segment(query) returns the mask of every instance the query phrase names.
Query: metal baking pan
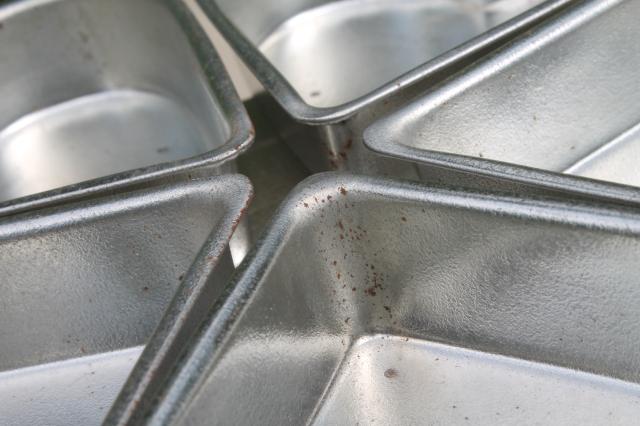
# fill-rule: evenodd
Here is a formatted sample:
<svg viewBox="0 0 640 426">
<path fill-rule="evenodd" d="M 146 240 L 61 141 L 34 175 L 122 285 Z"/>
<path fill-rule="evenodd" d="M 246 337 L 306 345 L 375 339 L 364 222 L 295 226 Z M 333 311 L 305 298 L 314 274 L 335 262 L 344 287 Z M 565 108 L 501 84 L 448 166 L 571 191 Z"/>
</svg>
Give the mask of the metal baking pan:
<svg viewBox="0 0 640 426">
<path fill-rule="evenodd" d="M 5 2 L 0 11 L 0 121 L 0 214 L 5 215 L 117 188 L 204 167 L 221 171 L 223 163 L 237 156 L 252 140 L 251 124 L 213 47 L 194 17 L 181 1 L 127 0 L 27 0 Z"/>
<path fill-rule="evenodd" d="M 640 300 L 640 215 L 632 209 L 612 210 L 596 205 L 522 199 L 442 189 L 386 180 L 335 174 L 311 177 L 291 195 L 252 254 L 241 267 L 218 303 L 150 416 L 148 424 L 274 424 L 632 424 L 637 418 L 640 396 L 640 359 L 637 348 L 640 332 L 637 307 Z"/>
<path fill-rule="evenodd" d="M 268 91 L 289 115 L 299 122 L 316 126 L 312 128 L 284 128 L 284 123 L 279 124 L 283 136 L 311 170 L 346 169 L 378 174 L 384 172 L 402 175 L 411 174 L 407 167 L 372 155 L 362 148 L 361 137 L 364 127 L 383 112 L 387 112 L 430 87 L 463 65 L 477 59 L 514 36 L 575 1 L 571 0 L 410 0 L 367 0 L 325 1 L 305 0 L 292 2 L 245 0 L 197 0 L 204 11 Z M 272 107 L 264 112 L 279 121 L 278 115 Z M 305 138 L 312 141 L 300 143 L 302 130 Z"/>
<path fill-rule="evenodd" d="M 181 305 L 180 297 L 193 291 L 193 298 L 207 291 L 211 302 L 222 288 L 220 282 L 232 272 L 233 266 L 226 245 L 252 190 L 248 180 L 237 174 L 180 183 L 46 209 L 5 218 L 0 223 L 0 293 L 0 342 L 0 420 L 3 425 L 43 424 L 52 425 L 83 425 L 100 424 L 174 295 L 173 307 Z M 192 272 L 185 274 L 195 259 L 198 270 L 211 275 L 206 286 L 193 285 L 202 279 Z M 180 318 L 191 313 L 185 309 Z"/>
<path fill-rule="evenodd" d="M 499 50 L 496 54 L 473 65 L 439 87 L 374 123 L 365 133 L 365 144 L 376 152 L 426 164 L 422 169 L 426 174 L 436 166 L 589 197 L 637 204 L 640 200 L 640 191 L 628 185 L 640 186 L 639 154 L 638 150 L 640 111 L 636 104 L 640 88 L 637 72 L 640 67 L 640 45 L 635 41 L 640 35 L 635 17 L 640 16 L 640 3 L 636 1 L 614 0 L 600 1 L 594 0 L 566 10 Z"/>
</svg>

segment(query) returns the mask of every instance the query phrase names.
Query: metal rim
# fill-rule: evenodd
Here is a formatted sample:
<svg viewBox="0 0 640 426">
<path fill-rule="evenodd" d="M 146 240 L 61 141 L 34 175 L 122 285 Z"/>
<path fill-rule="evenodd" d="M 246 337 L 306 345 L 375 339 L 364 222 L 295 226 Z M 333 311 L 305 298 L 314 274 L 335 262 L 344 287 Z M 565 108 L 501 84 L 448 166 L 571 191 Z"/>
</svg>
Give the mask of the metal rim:
<svg viewBox="0 0 640 426">
<path fill-rule="evenodd" d="M 369 93 L 354 100 L 335 107 L 315 107 L 306 103 L 284 77 L 257 48 L 240 31 L 224 14 L 214 1 L 197 0 L 204 12 L 262 84 L 295 120 L 308 124 L 329 124 L 342 121 L 355 114 L 360 110 L 384 98 L 401 91 L 404 87 L 429 78 L 474 52 L 486 48 L 516 30 L 524 28 L 572 3 L 577 0 L 549 0 L 501 24 L 486 32 L 390 81 Z"/>
<path fill-rule="evenodd" d="M 201 167 L 214 167 L 235 158 L 249 147 L 253 141 L 254 131 L 246 110 L 239 98 L 223 64 L 210 40 L 186 4 L 179 0 L 168 0 L 166 4 L 180 25 L 193 49 L 206 80 L 216 97 L 229 125 L 230 133 L 228 140 L 221 146 L 213 150 L 188 158 L 176 161 L 162 163 L 110 175 L 15 199 L 0 203 L 0 217 L 28 210 L 41 208 L 107 191 L 145 182 Z M 17 0 L 0 3 L 0 8 L 17 4 Z"/>
<path fill-rule="evenodd" d="M 211 309 L 199 334 L 194 337 L 186 354 L 173 372 L 163 395 L 152 405 L 151 412 L 144 413 L 153 418 L 152 424 L 172 424 L 185 406 L 189 403 L 205 380 L 208 364 L 224 346 L 242 312 L 251 302 L 252 295 L 257 289 L 289 233 L 293 232 L 294 225 L 304 207 L 304 200 L 318 191 L 325 191 L 329 186 L 339 190 L 355 191 L 402 201 L 412 201 L 453 206 L 465 209 L 488 212 L 499 215 L 533 219 L 587 229 L 601 229 L 621 235 L 636 235 L 640 233 L 640 215 L 633 209 L 613 208 L 609 205 L 590 202 L 581 204 L 543 198 L 522 198 L 430 187 L 419 183 L 394 181 L 389 179 L 327 172 L 313 175 L 298 185 L 281 205 L 258 243 L 236 271 L 223 293 Z"/>
</svg>

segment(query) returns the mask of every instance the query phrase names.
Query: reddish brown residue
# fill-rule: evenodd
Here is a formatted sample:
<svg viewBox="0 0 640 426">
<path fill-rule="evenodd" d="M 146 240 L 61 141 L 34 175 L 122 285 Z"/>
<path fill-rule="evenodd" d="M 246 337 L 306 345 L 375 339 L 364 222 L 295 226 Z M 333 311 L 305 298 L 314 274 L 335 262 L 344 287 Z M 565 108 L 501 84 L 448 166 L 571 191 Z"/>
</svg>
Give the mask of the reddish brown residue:
<svg viewBox="0 0 640 426">
<path fill-rule="evenodd" d="M 397 370 L 393 368 L 389 368 L 384 372 L 384 376 L 389 379 L 396 378 L 399 374 Z"/>
<path fill-rule="evenodd" d="M 346 196 L 347 195 L 347 191 L 344 187 L 340 186 L 342 187 L 339 187 L 339 191 L 342 195 Z"/>
<path fill-rule="evenodd" d="M 365 294 L 372 296 L 376 296 L 376 290 L 375 286 L 373 286 L 366 288 L 364 291 Z"/>
</svg>

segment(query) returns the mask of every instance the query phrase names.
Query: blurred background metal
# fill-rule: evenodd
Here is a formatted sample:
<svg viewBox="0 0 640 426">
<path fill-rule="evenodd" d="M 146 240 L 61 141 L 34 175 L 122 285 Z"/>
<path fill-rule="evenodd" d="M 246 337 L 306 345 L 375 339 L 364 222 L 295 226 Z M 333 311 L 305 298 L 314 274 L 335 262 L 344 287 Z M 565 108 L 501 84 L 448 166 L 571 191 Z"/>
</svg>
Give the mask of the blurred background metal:
<svg viewBox="0 0 640 426">
<path fill-rule="evenodd" d="M 248 147 L 252 139 L 251 124 L 210 41 L 188 8 L 180 1 L 73 0 L 49 1 L 28 0 L 5 2 L 1 9 L 0 55 L 7 59 L 0 62 L 0 129 L 0 214 L 5 215 L 92 195 L 204 167 L 220 172 L 234 170 L 228 162 Z"/>
</svg>

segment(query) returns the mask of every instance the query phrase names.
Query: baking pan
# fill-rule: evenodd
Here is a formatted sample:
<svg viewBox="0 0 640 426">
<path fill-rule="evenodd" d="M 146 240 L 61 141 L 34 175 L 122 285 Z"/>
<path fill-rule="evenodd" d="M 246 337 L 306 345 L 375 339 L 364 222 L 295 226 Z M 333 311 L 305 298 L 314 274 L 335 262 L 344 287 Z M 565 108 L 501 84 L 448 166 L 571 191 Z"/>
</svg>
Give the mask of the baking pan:
<svg viewBox="0 0 640 426">
<path fill-rule="evenodd" d="M 311 177 L 288 198 L 256 249 L 235 274 L 224 299 L 219 301 L 148 421 L 152 424 L 593 424 L 631 424 L 637 419 L 640 397 L 640 360 L 637 349 L 640 332 L 637 307 L 640 300 L 640 216 L 632 209 L 611 210 L 595 205 L 524 199 L 434 188 L 380 179 L 331 174 Z"/>
<path fill-rule="evenodd" d="M 195 311 L 186 308 L 197 305 L 192 299 L 204 294 L 210 298 L 202 303 L 211 303 L 233 269 L 227 243 L 251 192 L 249 181 L 238 174 L 173 184 L 90 201 L 69 204 L 5 218 L 0 223 L 0 324 L 0 400 L 0 422 L 4 425 L 42 424 L 53 425 L 83 425 L 100 424 L 174 295 L 171 307 L 185 306 L 181 314 L 172 314 L 188 322 Z M 198 276 L 192 272 L 185 274 L 194 259 L 199 270 L 209 274 L 207 283 L 198 285 Z M 180 300 L 191 294 L 189 304 Z"/>
<path fill-rule="evenodd" d="M 221 165 L 248 147 L 252 138 L 250 122 L 211 44 L 194 17 L 181 1 L 129 0 L 28 0 L 4 2 L 0 10 L 0 142 L 0 214 L 5 215 L 99 192 L 103 192 L 202 167 L 228 171 L 233 167 Z"/>
<path fill-rule="evenodd" d="M 421 162 L 425 173 L 437 166 L 590 197 L 638 204 L 640 192 L 630 186 L 640 186 L 640 169 L 637 165 L 640 111 L 636 104 L 640 89 L 637 71 L 640 67 L 640 47 L 636 41 L 639 35 L 635 18 L 640 15 L 640 3 L 634 1 L 587 1 L 558 15 L 499 50 L 494 56 L 478 62 L 437 88 L 376 122 L 365 132 L 365 145 L 382 154 Z"/>
<path fill-rule="evenodd" d="M 416 173 L 405 165 L 382 160 L 362 149 L 361 136 L 366 125 L 383 112 L 387 112 L 430 87 L 460 67 L 484 55 L 507 40 L 570 4 L 574 0 L 500 0 L 496 1 L 474 0 L 358 0 L 336 1 L 303 0 L 292 2 L 271 1 L 197 0 L 204 11 L 268 91 L 289 115 L 300 123 L 317 126 L 286 126 L 272 107 L 265 111 L 277 122 L 283 136 L 311 170 L 346 169 L 375 174 L 390 173 L 410 177 Z"/>
</svg>

